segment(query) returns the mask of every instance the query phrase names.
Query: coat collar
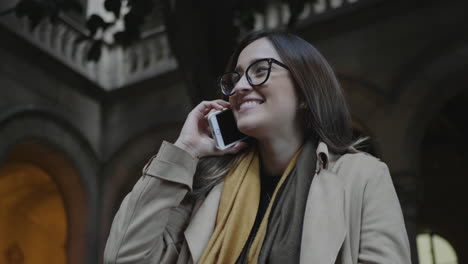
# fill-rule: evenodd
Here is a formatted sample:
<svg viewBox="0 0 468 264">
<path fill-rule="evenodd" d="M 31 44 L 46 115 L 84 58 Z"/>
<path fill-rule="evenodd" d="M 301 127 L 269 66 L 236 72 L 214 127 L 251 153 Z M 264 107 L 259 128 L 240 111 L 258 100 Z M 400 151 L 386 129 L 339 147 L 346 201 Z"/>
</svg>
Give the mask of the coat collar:
<svg viewBox="0 0 468 264">
<path fill-rule="evenodd" d="M 301 246 L 301 250 L 300 263 L 334 263 L 346 236 L 345 203 L 345 192 L 343 184 L 337 175 L 326 169 L 322 169 L 313 179 L 309 192 L 304 219 Z"/>
<path fill-rule="evenodd" d="M 343 184 L 336 174 L 332 172 L 333 163 L 336 158 L 333 154 L 329 153 L 327 145 L 323 142 L 319 142 L 316 152 L 317 157 L 316 172 L 309 191 L 304 218 L 301 246 L 301 250 L 300 263 L 335 263 L 337 256 L 346 236 L 345 203 L 345 190 Z"/>
<path fill-rule="evenodd" d="M 334 263 L 346 235 L 346 230 L 344 210 L 345 202 L 345 193 L 343 184 L 336 174 L 329 170 L 330 162 L 333 156 L 329 154 L 328 149 L 325 143 L 320 142 L 317 147 L 317 170 L 309 191 L 304 220 L 301 249 L 300 263 Z M 208 243 L 215 226 L 218 207 L 222 192 L 223 187 L 223 183 L 216 185 L 195 212 L 184 234 L 192 257 L 193 263 L 197 263 Z"/>
</svg>

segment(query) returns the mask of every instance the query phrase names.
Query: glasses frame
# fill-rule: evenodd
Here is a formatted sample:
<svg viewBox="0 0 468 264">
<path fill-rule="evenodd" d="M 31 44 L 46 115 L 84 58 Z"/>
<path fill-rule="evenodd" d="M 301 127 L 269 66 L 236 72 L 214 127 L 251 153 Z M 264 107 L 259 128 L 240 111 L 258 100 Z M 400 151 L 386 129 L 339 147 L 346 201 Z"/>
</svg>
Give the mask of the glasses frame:
<svg viewBox="0 0 468 264">
<path fill-rule="evenodd" d="M 249 65 L 244 72 L 246 76 L 246 78 L 248 82 L 252 87 L 259 86 L 260 86 L 267 82 L 270 76 L 272 65 L 273 63 L 278 65 L 284 68 L 289 71 L 290 70 L 288 66 L 277 60 L 273 58 L 264 58 L 256 60 Z M 249 71 L 251 67 L 261 61 L 267 61 L 269 66 L 268 67 L 268 72 L 266 77 L 264 81 L 259 84 L 252 84 L 251 78 L 248 74 Z M 218 79 L 218 84 L 220 88 L 222 93 L 227 96 L 231 96 L 235 94 L 235 92 L 231 92 L 234 90 L 234 86 L 230 93 L 227 93 L 224 88 L 223 90 L 222 80 L 225 75 L 230 74 L 236 74 L 239 78 L 238 80 L 239 82 L 243 75 L 236 71 L 232 71 L 230 72 L 226 72 L 221 75 Z"/>
</svg>

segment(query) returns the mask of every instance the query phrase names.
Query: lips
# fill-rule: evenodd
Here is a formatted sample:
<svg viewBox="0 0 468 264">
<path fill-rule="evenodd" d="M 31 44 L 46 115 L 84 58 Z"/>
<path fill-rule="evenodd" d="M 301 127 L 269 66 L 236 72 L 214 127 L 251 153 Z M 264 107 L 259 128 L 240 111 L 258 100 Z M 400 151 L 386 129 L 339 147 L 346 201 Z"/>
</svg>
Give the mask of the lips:
<svg viewBox="0 0 468 264">
<path fill-rule="evenodd" d="M 238 110 L 239 108 L 239 112 L 247 111 L 248 110 L 257 107 L 259 105 L 263 104 L 263 102 L 265 101 L 256 99 L 254 100 L 242 100 L 242 101 L 239 105 Z"/>
</svg>

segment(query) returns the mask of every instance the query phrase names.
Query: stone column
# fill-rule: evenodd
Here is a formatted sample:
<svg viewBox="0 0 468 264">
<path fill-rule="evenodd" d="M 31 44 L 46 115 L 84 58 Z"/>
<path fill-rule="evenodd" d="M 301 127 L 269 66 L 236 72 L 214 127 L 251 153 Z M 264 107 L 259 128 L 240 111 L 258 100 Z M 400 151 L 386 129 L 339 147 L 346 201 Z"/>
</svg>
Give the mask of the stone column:
<svg viewBox="0 0 468 264">
<path fill-rule="evenodd" d="M 392 172 L 392 178 L 399 198 L 403 213 L 408 234 L 411 250 L 411 256 L 413 264 L 418 264 L 418 254 L 417 249 L 416 238 L 418 234 L 417 223 L 418 210 L 422 196 L 421 184 L 419 184 L 415 172 L 405 171 L 401 171 L 399 172 Z"/>
</svg>

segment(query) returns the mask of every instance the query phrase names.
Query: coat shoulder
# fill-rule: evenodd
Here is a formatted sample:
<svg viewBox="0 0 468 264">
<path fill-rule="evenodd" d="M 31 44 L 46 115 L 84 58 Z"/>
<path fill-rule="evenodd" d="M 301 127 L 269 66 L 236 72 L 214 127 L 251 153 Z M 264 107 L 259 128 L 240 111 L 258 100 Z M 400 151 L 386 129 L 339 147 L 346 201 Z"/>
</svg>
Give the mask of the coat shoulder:
<svg viewBox="0 0 468 264">
<path fill-rule="evenodd" d="M 339 176 L 345 181 L 361 182 L 364 183 L 374 177 L 377 177 L 382 174 L 383 171 L 389 171 L 387 165 L 379 159 L 367 153 L 361 152 L 359 153 L 352 153 L 343 155 L 339 157 L 336 161 L 332 163 L 330 169 Z"/>
</svg>

